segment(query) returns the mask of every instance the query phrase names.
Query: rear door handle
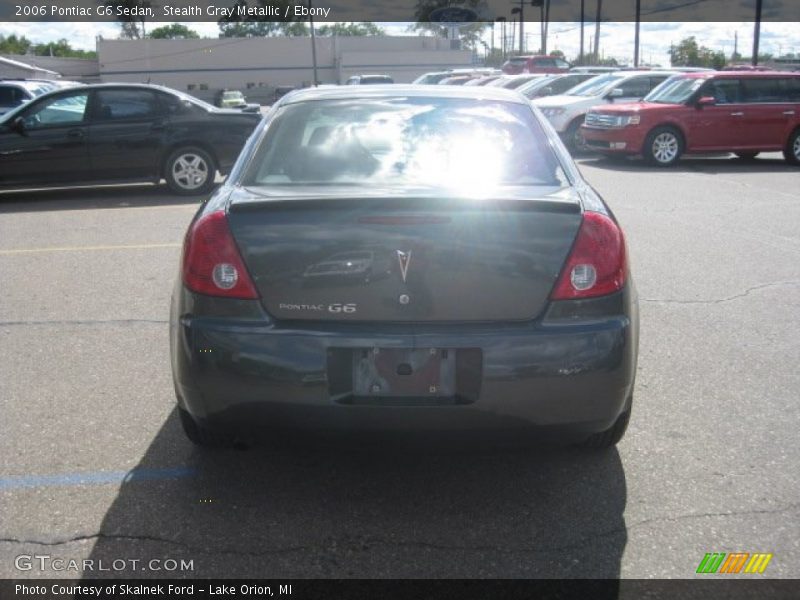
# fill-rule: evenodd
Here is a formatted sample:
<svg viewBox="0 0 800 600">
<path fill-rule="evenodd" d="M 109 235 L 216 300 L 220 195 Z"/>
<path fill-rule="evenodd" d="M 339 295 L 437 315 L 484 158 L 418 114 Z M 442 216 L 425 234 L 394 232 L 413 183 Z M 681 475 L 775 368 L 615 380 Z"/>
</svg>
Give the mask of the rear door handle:
<svg viewBox="0 0 800 600">
<path fill-rule="evenodd" d="M 743 116 L 744 114 L 744 112 L 733 112 L 729 114 L 732 116 Z"/>
<path fill-rule="evenodd" d="M 67 132 L 67 137 L 72 138 L 79 139 L 84 137 L 84 133 L 83 130 L 79 129 L 74 129 Z"/>
<path fill-rule="evenodd" d="M 790 116 L 795 114 L 795 111 L 793 110 L 783 111 L 783 115 Z"/>
</svg>

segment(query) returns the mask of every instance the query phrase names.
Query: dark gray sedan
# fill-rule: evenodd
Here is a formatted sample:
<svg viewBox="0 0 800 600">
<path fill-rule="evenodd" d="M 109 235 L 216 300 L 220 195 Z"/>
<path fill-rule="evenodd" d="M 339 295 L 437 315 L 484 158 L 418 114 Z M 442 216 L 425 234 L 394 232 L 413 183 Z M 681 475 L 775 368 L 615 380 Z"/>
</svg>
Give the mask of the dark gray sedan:
<svg viewBox="0 0 800 600">
<path fill-rule="evenodd" d="M 170 325 L 172 367 L 180 414 L 188 438 L 202 446 L 251 441 L 273 430 L 387 430 L 545 432 L 594 447 L 612 446 L 622 438 L 630 417 L 638 348 L 638 310 L 622 232 L 608 206 L 584 180 L 544 117 L 519 95 L 505 90 L 440 86 L 356 86 L 305 90 L 288 95 L 275 105 L 246 146 L 226 183 L 200 208 L 187 231 L 180 274 L 173 294 Z"/>
</svg>

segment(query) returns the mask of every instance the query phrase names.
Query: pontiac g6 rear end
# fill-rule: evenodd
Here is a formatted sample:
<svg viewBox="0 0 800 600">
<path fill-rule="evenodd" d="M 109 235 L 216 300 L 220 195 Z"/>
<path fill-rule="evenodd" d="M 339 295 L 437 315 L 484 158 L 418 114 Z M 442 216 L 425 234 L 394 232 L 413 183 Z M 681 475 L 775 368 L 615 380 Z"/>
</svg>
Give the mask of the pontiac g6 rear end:
<svg viewBox="0 0 800 600">
<path fill-rule="evenodd" d="M 507 91 L 482 88 L 355 87 L 314 89 L 288 95 L 277 104 L 243 152 L 227 183 L 198 211 L 186 235 L 181 273 L 173 295 L 171 318 L 172 367 L 182 422 L 190 440 L 206 446 L 256 437 L 275 429 L 348 430 L 511 430 L 525 434 L 546 431 L 596 447 L 616 444 L 625 432 L 631 410 L 638 345 L 638 312 L 623 233 L 607 206 L 583 180 L 555 133 L 521 97 Z"/>
</svg>

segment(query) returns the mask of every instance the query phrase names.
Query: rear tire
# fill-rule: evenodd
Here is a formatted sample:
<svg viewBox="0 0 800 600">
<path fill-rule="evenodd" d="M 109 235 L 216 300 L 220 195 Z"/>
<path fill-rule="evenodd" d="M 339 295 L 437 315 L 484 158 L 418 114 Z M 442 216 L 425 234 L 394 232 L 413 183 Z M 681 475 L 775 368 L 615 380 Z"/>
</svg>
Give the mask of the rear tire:
<svg viewBox="0 0 800 600">
<path fill-rule="evenodd" d="M 786 160 L 789 164 L 796 165 L 800 165 L 800 128 L 797 128 L 790 136 L 783 153 Z"/>
<path fill-rule="evenodd" d="M 581 444 L 581 447 L 594 450 L 598 450 L 610 448 L 616 445 L 624 436 L 628 426 L 631 414 L 631 407 L 621 414 L 611 428 L 605 431 L 592 435 Z"/>
<path fill-rule="evenodd" d="M 744 151 L 742 152 L 734 152 L 735 155 L 740 159 L 749 161 L 755 159 L 760 153 L 756 151 Z"/>
<path fill-rule="evenodd" d="M 170 189 L 178 195 L 203 195 L 209 192 L 214 185 L 217 169 L 214 159 L 205 151 L 198 147 L 188 146 L 177 149 L 168 156 L 163 167 L 163 175 Z"/>
<path fill-rule="evenodd" d="M 663 167 L 668 167 L 673 165 L 678 161 L 684 150 L 684 143 L 681 135 L 676 129 L 666 126 L 654 128 L 646 138 L 643 149 L 643 155 L 646 161 L 652 165 Z"/>
</svg>

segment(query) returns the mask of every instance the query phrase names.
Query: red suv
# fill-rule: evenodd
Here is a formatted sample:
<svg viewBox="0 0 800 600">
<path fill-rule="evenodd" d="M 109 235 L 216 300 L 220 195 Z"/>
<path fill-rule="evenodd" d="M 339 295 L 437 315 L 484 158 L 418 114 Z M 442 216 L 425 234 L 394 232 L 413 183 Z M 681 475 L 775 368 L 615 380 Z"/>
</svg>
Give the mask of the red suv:
<svg viewBox="0 0 800 600">
<path fill-rule="evenodd" d="M 605 154 L 640 155 L 653 164 L 663 166 L 673 165 L 683 153 L 730 152 L 748 160 L 763 151 L 782 151 L 790 164 L 800 164 L 800 72 L 737 72 L 691 73 L 674 76 L 657 87 L 640 102 L 598 106 L 589 112 L 581 129 L 587 147 Z"/>
<path fill-rule="evenodd" d="M 508 59 L 502 66 L 502 71 L 506 74 L 514 75 L 524 73 L 562 73 L 567 72 L 570 68 L 570 64 L 564 60 L 556 56 L 534 55 L 536 56 L 515 56 Z"/>
</svg>

